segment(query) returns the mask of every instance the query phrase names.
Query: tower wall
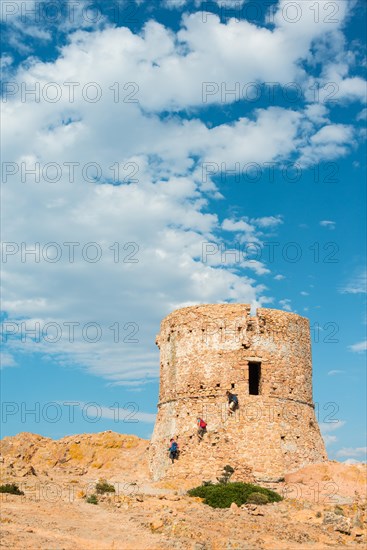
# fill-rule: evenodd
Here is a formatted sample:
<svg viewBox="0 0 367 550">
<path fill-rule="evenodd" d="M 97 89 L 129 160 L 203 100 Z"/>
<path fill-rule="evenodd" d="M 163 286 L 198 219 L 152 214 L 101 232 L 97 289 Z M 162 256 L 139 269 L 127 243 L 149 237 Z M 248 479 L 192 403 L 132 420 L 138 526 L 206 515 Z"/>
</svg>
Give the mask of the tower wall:
<svg viewBox="0 0 367 550">
<path fill-rule="evenodd" d="M 157 419 L 150 447 L 150 467 L 154 479 L 181 476 L 214 480 L 226 463 L 236 468 L 234 479 L 276 479 L 309 463 L 326 460 L 326 453 L 315 416 L 312 394 L 312 369 L 309 321 L 295 314 L 271 309 L 259 308 L 256 316 L 250 316 L 250 306 L 242 304 L 218 304 L 189 307 L 175 311 L 163 319 L 157 341 L 160 351 L 160 391 Z M 249 395 L 249 364 L 260 364 L 260 378 L 257 395 Z M 181 449 L 180 459 L 172 465 L 166 454 L 170 437 L 177 437 Z M 231 390 L 238 395 L 240 405 L 234 416 L 228 416 L 225 390 Z M 207 432 L 202 441 L 198 442 L 196 422 L 198 415 L 208 423 Z"/>
</svg>

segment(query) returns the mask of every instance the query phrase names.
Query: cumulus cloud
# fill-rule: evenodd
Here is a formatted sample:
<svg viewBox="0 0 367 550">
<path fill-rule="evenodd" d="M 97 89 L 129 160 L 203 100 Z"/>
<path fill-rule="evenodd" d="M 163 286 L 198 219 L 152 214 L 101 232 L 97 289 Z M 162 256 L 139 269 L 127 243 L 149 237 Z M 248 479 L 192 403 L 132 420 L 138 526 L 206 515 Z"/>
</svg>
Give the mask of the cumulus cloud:
<svg viewBox="0 0 367 550">
<path fill-rule="evenodd" d="M 323 220 L 319 222 L 319 223 L 321 227 L 325 227 L 331 230 L 334 230 L 336 226 L 336 222 L 329 220 Z"/>
<path fill-rule="evenodd" d="M 308 166 L 317 162 L 323 159 L 330 160 L 347 155 L 356 144 L 355 137 L 355 130 L 351 125 L 337 124 L 328 124 L 321 128 L 307 139 L 307 143 L 303 147 L 299 162 L 303 166 Z"/>
<path fill-rule="evenodd" d="M 39 186 L 19 184 L 8 188 L 6 204 L 9 219 L 14 219 L 19 209 L 26 208 L 29 212 L 22 223 L 10 223 L 4 237 L 8 243 L 27 243 L 26 248 L 8 257 L 4 267 L 4 292 L 8 298 L 4 305 L 9 317 L 5 325 L 10 333 L 13 322 L 18 326 L 27 318 L 25 329 L 30 333 L 38 325 L 42 328 L 53 322 L 62 328 L 62 338 L 53 341 L 54 327 L 37 342 L 28 337 L 26 342 L 20 341 L 21 328 L 8 342 L 9 349 L 19 352 L 52 354 L 65 363 L 78 363 L 87 367 L 91 373 L 101 374 L 111 381 L 136 379 L 157 375 L 158 357 L 154 342 L 160 319 L 184 301 L 190 304 L 231 300 L 261 305 L 263 287 L 247 276 L 240 276 L 223 268 L 219 261 L 216 269 L 201 262 L 203 242 L 213 239 L 218 223 L 216 216 L 202 212 L 195 185 L 185 186 L 178 192 L 180 181 L 175 180 L 153 183 L 143 179 L 140 185 L 98 186 L 81 181 L 75 184 L 58 184 L 55 188 L 43 182 Z M 90 322 L 99 323 L 101 339 L 93 344 L 83 333 L 83 327 Z M 69 322 L 77 324 L 75 341 L 70 342 L 67 326 Z M 30 252 L 37 242 L 41 243 L 39 259 Z M 74 243 L 74 261 L 70 261 L 70 247 L 63 243 Z M 62 255 L 58 262 L 47 261 L 59 251 Z M 95 256 L 95 250 L 102 252 L 98 262 L 87 260 Z M 94 243 L 89 248 L 82 257 L 86 243 Z M 119 334 L 116 342 L 114 336 L 117 329 Z M 47 242 L 54 244 L 46 249 Z M 53 208 L 48 207 L 52 198 Z M 23 197 L 19 204 L 20 193 Z"/>
<path fill-rule="evenodd" d="M 367 289 L 367 272 L 364 270 L 360 271 L 353 276 L 347 284 L 340 288 L 339 292 L 346 294 L 361 294 L 366 293 Z"/>
<path fill-rule="evenodd" d="M 316 25 L 305 13 L 297 24 L 289 24 L 281 11 L 286 5 L 281 1 L 272 29 L 232 19 L 225 24 L 212 14 L 203 26 L 202 13 L 185 14 L 177 33 L 152 19 L 138 33 L 106 23 L 88 33 L 81 29 L 69 34 L 54 61 L 45 62 L 32 57 L 13 74 L 14 88 L 6 88 L 3 109 L 4 146 L 3 151 L 7 179 L 2 198 L 7 221 L 3 237 L 6 244 L 3 281 L 8 328 L 14 334 L 8 338 L 9 354 L 43 353 L 55 358 L 62 364 L 78 364 L 114 383 L 134 384 L 157 375 L 158 356 L 153 343 L 161 318 L 177 306 L 209 302 L 245 302 L 260 307 L 271 300 L 259 278 L 270 271 L 260 262 L 246 260 L 224 264 L 218 244 L 223 230 L 259 242 L 284 221 L 278 215 L 249 219 L 221 218 L 208 204 L 221 196 L 215 177 L 239 163 L 285 161 L 299 154 L 309 162 L 344 153 L 353 134 L 349 126 L 332 124 L 326 107 L 264 107 L 214 126 L 200 119 L 200 110 L 210 104 L 232 103 L 238 99 L 221 85 L 240 82 L 240 91 L 246 83 L 308 81 L 301 61 L 309 58 L 310 48 L 325 32 L 338 38 L 347 10 L 341 3 L 338 23 Z M 22 322 L 33 331 L 39 325 L 42 337 L 22 340 Z M 94 342 L 82 330 L 91 322 L 102 337 Z M 35 36 L 44 41 L 49 40 L 49 30 L 36 29 Z M 14 41 L 32 30 L 20 31 L 14 18 Z M 203 261 L 203 246 L 214 245 L 207 262 Z M 70 340 L 70 323 L 75 323 L 76 339 Z M 278 302 L 290 312 L 290 299 Z M 42 333 L 47 324 L 54 336 Z"/>
<path fill-rule="evenodd" d="M 279 304 L 283 310 L 288 311 L 292 311 L 291 300 L 289 299 L 281 299 L 283 300 L 279 300 Z"/>
<path fill-rule="evenodd" d="M 190 0 L 163 0 L 163 6 L 169 9 L 180 9 L 184 7 L 188 2 Z"/>
<path fill-rule="evenodd" d="M 17 366 L 17 364 L 14 358 L 10 353 L 4 352 L 0 352 L 0 368 L 2 369 L 8 367 L 13 367 Z"/>
<path fill-rule="evenodd" d="M 340 420 L 335 422 L 321 423 L 319 424 L 320 430 L 324 440 L 325 444 L 328 445 L 332 444 L 338 441 L 338 437 L 334 435 L 333 436 L 331 432 L 333 432 L 345 426 L 346 422 L 347 421 L 345 421 Z"/>
<path fill-rule="evenodd" d="M 0 12 L 2 23 L 7 26 L 3 28 L 3 32 L 7 39 L 7 43 L 14 48 L 18 53 L 27 55 L 31 53 L 33 49 L 30 43 L 30 38 L 47 43 L 51 40 L 52 35 L 50 31 L 45 29 L 40 23 L 41 18 L 37 9 L 41 3 L 31 0 L 14 0 L 16 1 L 2 3 Z"/>
<path fill-rule="evenodd" d="M 0 66 L 1 70 L 3 70 L 10 66 L 13 62 L 14 60 L 12 57 L 12 56 L 6 54 L 0 56 Z"/>
<path fill-rule="evenodd" d="M 267 216 L 259 218 L 256 218 L 252 220 L 254 223 L 260 227 L 267 228 L 271 227 L 271 228 L 275 227 L 284 223 L 282 218 L 283 217 L 279 215 L 277 216 Z"/>
<path fill-rule="evenodd" d="M 338 457 L 342 457 L 359 458 L 365 462 L 366 461 L 367 447 L 343 447 L 336 452 L 336 456 Z"/>
<path fill-rule="evenodd" d="M 365 340 L 349 346 L 348 347 L 351 351 L 357 353 L 361 353 L 367 350 L 367 340 Z"/>
<path fill-rule="evenodd" d="M 346 425 L 346 421 L 342 420 L 337 420 L 339 421 L 331 422 L 323 422 L 319 424 L 320 429 L 323 435 L 332 432 L 341 428 Z"/>
</svg>

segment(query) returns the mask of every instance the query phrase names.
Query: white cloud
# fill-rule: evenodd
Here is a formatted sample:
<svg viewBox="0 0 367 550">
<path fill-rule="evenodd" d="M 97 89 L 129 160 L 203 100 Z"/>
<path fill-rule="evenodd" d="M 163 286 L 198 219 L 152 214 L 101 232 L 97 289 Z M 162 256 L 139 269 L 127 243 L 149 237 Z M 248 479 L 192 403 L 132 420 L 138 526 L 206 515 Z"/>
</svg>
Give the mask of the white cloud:
<svg viewBox="0 0 367 550">
<path fill-rule="evenodd" d="M 184 16 L 182 28 L 176 33 L 150 20 L 139 35 L 126 28 L 107 27 L 93 32 L 78 31 L 69 35 L 56 60 L 45 63 L 33 58 L 20 67 L 13 79 L 20 85 L 41 87 L 40 101 L 22 100 L 18 94 L 3 104 L 4 160 L 32 169 L 38 161 L 42 177 L 37 184 L 31 175 L 21 182 L 22 169 L 4 185 L 3 200 L 7 222 L 3 237 L 9 243 L 57 243 L 64 255 L 56 264 L 44 259 L 36 263 L 29 254 L 23 262 L 20 250 L 4 264 L 4 290 L 9 322 L 58 323 L 78 322 L 82 326 L 95 320 L 104 332 L 100 341 L 94 344 L 80 337 L 71 343 L 64 332 L 58 342 L 9 340 L 9 352 L 48 354 L 63 364 L 79 364 L 114 383 L 131 384 L 157 375 L 158 355 L 153 343 L 161 318 L 179 305 L 229 301 L 245 302 L 257 307 L 272 299 L 265 296 L 266 289 L 251 276 L 270 272 L 261 262 L 244 261 L 240 266 L 224 266 L 219 251 L 212 255 L 207 263 L 202 262 L 203 243 L 218 243 L 220 230 L 243 233 L 260 243 L 263 231 L 277 227 L 282 221 L 280 216 L 224 220 L 221 225 L 215 212 L 208 213 L 209 199 L 221 197 L 212 180 L 226 164 L 226 171 L 238 163 L 280 161 L 302 153 L 311 163 L 325 146 L 324 158 L 330 158 L 327 146 L 344 146 L 344 139 L 351 135 L 347 126 L 330 124 L 326 109 L 307 107 L 305 111 L 275 107 L 253 110 L 249 115 L 210 128 L 195 115 L 203 105 L 203 82 L 215 83 L 219 91 L 206 95 L 207 104 L 233 102 L 234 95 L 221 96 L 222 84 L 274 81 L 282 83 L 306 79 L 301 61 L 308 57 L 311 45 L 327 30 L 332 34 L 341 27 L 346 12 L 341 8 L 338 24 L 314 25 L 309 17 L 292 26 L 278 14 L 274 31 L 244 21 L 223 23 L 215 16 L 209 16 L 204 28 L 201 13 Z M 82 257 L 83 245 L 95 242 L 102 251 L 101 260 L 93 264 Z M 95 103 L 85 99 L 82 92 L 93 81 L 101 90 L 101 99 Z M 97 184 L 83 175 L 83 168 L 93 161 L 101 171 Z M 47 101 L 43 95 L 52 81 L 63 94 L 58 102 Z M 61 168 L 61 177 L 52 183 L 44 166 L 52 162 Z M 129 342 L 127 323 L 137 323 L 139 343 Z M 68 261 L 66 243 L 77 243 L 75 262 Z M 118 343 L 114 343 L 111 327 L 118 322 L 122 333 Z M 135 243 L 137 263 L 123 262 L 131 251 L 131 243 Z M 173 115 L 180 108 L 191 113 L 189 121 Z M 70 88 L 64 82 L 76 83 L 74 103 L 69 100 Z M 119 245 L 120 261 L 114 262 L 115 242 Z M 203 164 L 215 162 L 211 167 L 203 177 Z M 278 302 L 290 312 L 290 299 Z M 77 161 L 73 182 L 69 166 Z M 121 172 L 112 186 L 117 165 Z M 37 38 L 49 39 L 47 30 Z M 114 85 L 120 84 L 118 98 Z M 137 182 L 130 181 L 132 171 Z"/>
<path fill-rule="evenodd" d="M 319 424 L 320 429 L 322 434 L 324 435 L 339 429 L 346 425 L 346 421 L 342 420 L 339 420 L 335 422 L 323 422 Z"/>
<path fill-rule="evenodd" d="M 86 50 L 91 49 L 86 43 L 95 42 L 96 48 L 102 51 L 107 34 L 112 43 L 108 49 L 110 59 L 126 73 L 127 82 L 136 82 L 141 89 L 140 100 L 146 109 L 155 110 L 185 108 L 189 105 L 202 106 L 205 83 L 210 84 L 211 93 L 208 89 L 204 100 L 209 103 L 233 102 L 239 98 L 225 91 L 238 86 L 241 97 L 246 97 L 246 86 L 266 82 L 275 82 L 283 85 L 293 82 L 312 95 L 312 80 L 305 73 L 301 61 L 312 61 L 311 48 L 315 51 L 318 63 L 331 58 L 320 80 L 320 90 L 325 82 L 333 82 L 337 78 L 341 94 L 360 101 L 364 80 L 348 75 L 348 65 L 345 60 L 350 51 L 345 51 L 345 40 L 341 30 L 352 8 L 352 2 L 336 0 L 337 18 L 321 17 L 330 9 L 330 4 L 325 0 L 315 3 L 320 15 L 317 21 L 314 11 L 283 0 L 269 11 L 275 14 L 272 29 L 262 27 L 243 19 L 231 18 L 226 22 L 221 22 L 219 17 L 213 14 L 203 17 L 203 3 L 196 2 L 197 12 L 183 15 L 182 27 L 175 37 L 173 32 L 152 20 L 147 23 L 139 37 L 124 28 L 112 28 L 112 22 L 100 12 L 96 22 L 88 15 L 89 3 L 81 0 L 72 7 L 72 15 L 48 28 L 44 21 L 38 25 L 24 23 L 19 16 L 26 2 L 11 2 L 18 7 L 18 16 L 8 18 L 8 22 L 14 32 L 10 35 L 20 49 L 29 47 L 24 43 L 24 34 L 47 40 L 51 39 L 51 30 L 66 31 L 86 28 L 103 32 L 75 33 L 70 42 L 76 42 Z M 241 7 L 245 0 L 216 0 L 226 14 L 225 8 Z M 181 9 L 188 5 L 185 0 L 167 0 L 164 6 Z M 310 118 L 321 120 L 323 107 L 309 107 Z M 121 53 L 129 55 L 129 61 L 121 58 Z M 34 6 L 40 4 L 30 0 L 28 4 Z M 328 44 L 329 48 L 322 47 L 327 38 Z M 314 99 L 314 103 L 325 103 L 324 97 L 319 102 Z M 326 89 L 324 94 L 327 98 L 331 93 Z M 121 36 L 122 40 L 116 41 L 117 36 Z M 160 92 L 151 94 L 152 89 Z"/>
<path fill-rule="evenodd" d="M 361 462 L 357 460 L 352 458 L 350 458 L 345 460 L 342 462 L 345 464 L 355 465 L 353 464 L 358 464 Z"/>
<path fill-rule="evenodd" d="M 170 9 L 180 9 L 185 6 L 188 2 L 188 0 L 163 0 L 162 4 L 163 6 L 164 7 Z"/>
<path fill-rule="evenodd" d="M 284 280 L 286 277 L 285 276 L 281 274 L 278 274 L 274 276 L 274 279 L 279 281 L 280 280 Z"/>
<path fill-rule="evenodd" d="M 323 220 L 319 222 L 320 224 L 320 226 L 325 227 L 331 230 L 334 230 L 336 226 L 336 222 L 329 220 Z"/>
<path fill-rule="evenodd" d="M 4 352 L 0 352 L 0 368 L 2 369 L 8 367 L 13 367 L 17 366 L 17 364 L 14 358 L 10 353 Z"/>
<path fill-rule="evenodd" d="M 87 0 L 80 0 L 68 3 L 52 3 L 48 6 L 43 2 L 32 0 L 13 0 L 9 2 L 3 2 L 0 14 L 4 27 L 3 31 L 9 45 L 13 47 L 22 55 L 31 54 L 34 48 L 30 38 L 45 42 L 50 42 L 54 33 L 68 32 L 79 29 L 86 29 L 90 30 L 103 28 L 111 23 L 107 15 L 104 15 L 102 7 L 98 5 L 93 5 Z M 117 20 L 117 15 L 122 16 L 121 6 L 116 5 L 110 12 L 113 21 Z M 128 13 L 132 16 L 132 10 Z"/>
<path fill-rule="evenodd" d="M 0 56 L 0 66 L 1 70 L 3 70 L 7 68 L 12 64 L 14 60 L 13 60 L 12 56 L 8 55 L 9 54 L 5 54 Z"/>
<path fill-rule="evenodd" d="M 3 2 L 1 8 L 0 13 L 2 22 L 5 26 L 1 32 L 6 33 L 7 43 L 14 48 L 21 54 L 31 54 L 32 48 L 29 44 L 29 38 L 31 37 L 40 41 L 47 42 L 51 41 L 52 33 L 44 28 L 44 20 L 41 9 L 41 3 L 34 0 L 16 0 L 9 2 Z"/>
<path fill-rule="evenodd" d="M 326 373 L 330 376 L 332 376 L 345 373 L 345 371 L 341 370 L 334 369 L 336 370 L 331 370 Z"/>
<path fill-rule="evenodd" d="M 336 452 L 336 456 L 341 457 L 361 458 L 364 461 L 366 461 L 367 447 L 343 447 Z"/>
<path fill-rule="evenodd" d="M 248 268 L 253 270 L 257 275 L 261 275 L 268 274 L 270 273 L 270 269 L 269 269 L 261 262 L 257 260 L 253 259 L 249 260 L 247 260 L 243 261 L 241 265 Z"/>
<path fill-rule="evenodd" d="M 309 86 L 307 95 L 310 100 L 312 96 L 323 104 L 328 104 L 338 102 L 339 104 L 357 101 L 365 104 L 366 98 L 366 80 L 358 76 L 350 77 L 348 74 L 350 68 L 357 64 L 351 52 L 342 54 L 342 49 L 340 48 L 334 52 L 337 62 L 332 60 L 324 65 L 322 77 L 314 79 L 313 83 Z M 340 43 L 344 39 L 340 36 Z"/>
<path fill-rule="evenodd" d="M 7 296 L 8 322 L 19 323 L 28 317 L 25 328 L 29 331 L 35 328 L 37 321 L 42 328 L 48 323 L 56 323 L 63 329 L 62 338 L 54 344 L 43 339 L 38 343 L 29 339 L 24 344 L 18 339 L 9 339 L 9 351 L 51 355 L 62 364 L 80 364 L 94 374 L 104 376 L 108 381 L 125 383 L 156 376 L 159 362 L 154 343 L 161 318 L 184 302 L 192 304 L 230 300 L 261 305 L 264 288 L 249 277 L 232 273 L 221 264 L 220 254 L 216 255 L 217 269 L 200 262 L 203 243 L 212 239 L 219 226 L 216 216 L 202 211 L 203 199 L 192 180 L 172 178 L 168 181 L 152 183 L 149 175 L 142 166 L 140 183 L 115 187 L 108 185 L 98 186 L 81 181 L 71 185 L 61 181 L 55 187 L 43 182 L 36 186 L 17 183 L 7 189 L 6 204 L 9 220 L 15 220 L 15 212 L 24 211 L 23 222 L 9 223 L 4 235 L 6 242 L 42 243 L 42 249 L 47 242 L 57 243 L 62 252 L 62 259 L 54 264 L 45 261 L 41 251 L 39 263 L 29 254 L 24 265 L 20 253 L 8 258 L 4 266 L 4 292 Z M 82 258 L 83 244 L 97 242 L 102 252 L 101 261 L 90 264 Z M 97 322 L 102 332 L 101 341 L 92 343 L 82 337 L 82 327 L 89 322 Z M 137 243 L 139 249 L 134 256 L 140 261 L 132 264 L 123 261 L 133 250 L 123 250 L 124 243 Z M 66 242 L 81 243 L 75 250 L 75 262 L 69 263 Z M 136 344 L 129 341 L 130 328 L 124 328 L 127 323 L 135 323 L 138 327 Z M 75 342 L 68 341 L 67 322 L 77 322 Z M 114 251 L 109 248 L 116 242 L 120 243 L 120 261 L 114 264 Z M 120 330 L 119 342 L 114 342 L 111 326 L 118 323 Z M 258 262 L 243 266 L 258 273 L 265 271 Z M 43 227 L 47 227 L 47 239 L 43 235 Z M 55 207 L 47 208 L 52 200 Z"/>
<path fill-rule="evenodd" d="M 338 440 L 337 436 L 329 434 L 331 433 L 329 432 L 333 432 L 343 427 L 347 423 L 344 421 L 340 420 L 336 422 L 322 423 L 319 424 L 319 425 L 325 444 L 328 445 L 332 444 L 338 441 Z"/>
<path fill-rule="evenodd" d="M 367 350 L 367 340 L 348 346 L 348 347 L 352 352 L 361 353 Z"/>
<path fill-rule="evenodd" d="M 358 100 L 362 102 L 366 102 L 366 80 L 359 77 L 353 77 L 351 78 L 345 78 L 338 83 L 338 97 L 340 98 L 352 100 Z"/>
<path fill-rule="evenodd" d="M 259 218 L 255 218 L 251 221 L 260 227 L 267 228 L 273 228 L 284 223 L 282 218 L 283 217 L 279 215 L 277 216 L 267 216 Z"/>
<path fill-rule="evenodd" d="M 361 294 L 366 293 L 367 289 L 367 273 L 365 270 L 359 272 L 353 276 L 349 282 L 343 287 L 339 291 L 344 294 Z"/>
<path fill-rule="evenodd" d="M 214 103 L 232 102 L 239 98 L 225 91 L 235 88 L 237 83 L 243 98 L 243 87 L 259 82 L 275 82 L 281 84 L 304 80 L 304 71 L 300 69 L 300 59 L 307 59 L 312 42 L 322 36 L 326 30 L 330 35 L 341 26 L 347 11 L 341 5 L 337 23 L 326 25 L 320 21 L 317 25 L 312 19 L 311 10 L 303 10 L 300 22 L 289 24 L 283 16 L 287 6 L 282 2 L 279 8 L 274 31 L 259 27 L 245 20 L 237 21 L 233 19 L 221 24 L 218 16 L 212 15 L 204 22 L 201 10 L 183 17 L 181 30 L 176 34 L 154 21 L 147 22 L 140 36 L 134 35 L 127 29 L 106 27 L 101 33 L 77 32 L 70 39 L 70 44 L 61 50 L 66 53 L 71 50 L 77 56 L 76 43 L 79 49 L 105 51 L 106 41 L 110 42 L 108 50 L 110 62 L 119 67 L 126 82 L 136 82 L 140 90 L 139 99 L 144 108 L 152 110 L 185 108 L 190 105 L 202 106 L 203 102 Z M 97 58 L 95 68 L 98 74 L 99 64 L 104 64 L 105 58 Z M 84 68 L 78 67 L 78 77 L 83 78 Z M 152 95 L 152 88 L 160 92 Z M 145 69 L 136 71 L 136 67 Z M 78 58 L 80 64 L 80 50 Z"/>
<path fill-rule="evenodd" d="M 226 231 L 242 232 L 253 233 L 255 232 L 255 229 L 253 225 L 251 225 L 245 221 L 244 220 L 236 221 L 229 219 L 225 219 L 222 224 L 222 229 Z"/>
<path fill-rule="evenodd" d="M 306 106 L 305 111 L 305 116 L 311 121 L 316 124 L 323 124 L 330 123 L 328 116 L 329 111 L 325 105 L 318 103 L 314 103 Z"/>
<path fill-rule="evenodd" d="M 302 291 L 299 293 L 303 296 L 308 296 L 309 294 L 309 293 L 305 291 Z"/>
<path fill-rule="evenodd" d="M 12 20 L 22 17 L 24 22 L 27 14 L 29 14 L 28 18 L 35 17 L 31 15 L 33 10 L 35 10 L 35 0 L 14 0 L 8 5 L 4 5 L 0 12 L 1 22 L 11 24 Z"/>
<path fill-rule="evenodd" d="M 299 162 L 303 166 L 308 166 L 322 159 L 330 160 L 347 155 L 356 144 L 355 135 L 355 131 L 351 125 L 335 124 L 330 124 L 324 126 L 309 138 L 306 138 L 307 143 L 304 144 Z"/>
<path fill-rule="evenodd" d="M 329 445 L 333 443 L 337 442 L 338 438 L 335 436 L 327 434 L 326 434 L 324 435 L 323 436 L 323 440 L 324 438 L 325 445 Z"/>
<path fill-rule="evenodd" d="M 214 0 L 220 7 L 227 8 L 235 8 L 242 7 L 245 3 L 245 2 L 249 0 Z M 196 0 L 197 4 L 205 7 L 206 3 L 202 3 L 201 0 Z M 231 15 L 231 11 L 227 14 Z M 236 14 L 236 11 L 232 13 Z M 226 13 L 224 10 L 224 14 Z"/>
<path fill-rule="evenodd" d="M 331 143 L 340 144 L 344 144 L 348 140 L 352 140 L 353 134 L 353 130 L 351 126 L 340 124 L 331 124 L 323 127 L 315 134 L 311 138 L 312 143 L 318 145 L 322 145 Z"/>
<path fill-rule="evenodd" d="M 291 302 L 291 300 L 289 299 L 281 299 L 283 300 L 279 300 L 279 305 L 286 311 L 292 311 Z"/>
</svg>

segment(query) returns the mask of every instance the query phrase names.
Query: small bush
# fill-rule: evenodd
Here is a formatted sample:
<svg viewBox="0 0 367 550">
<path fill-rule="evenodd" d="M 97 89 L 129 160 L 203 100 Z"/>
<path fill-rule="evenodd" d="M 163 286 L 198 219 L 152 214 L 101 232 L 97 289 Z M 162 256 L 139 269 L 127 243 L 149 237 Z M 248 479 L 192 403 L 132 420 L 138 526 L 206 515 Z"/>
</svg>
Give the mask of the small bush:
<svg viewBox="0 0 367 550">
<path fill-rule="evenodd" d="M 218 482 L 222 484 L 226 484 L 230 482 L 229 481 L 234 472 L 234 470 L 230 465 L 226 465 L 223 469 L 222 476 L 218 478 L 217 477 Z"/>
<path fill-rule="evenodd" d="M 7 493 L 17 495 L 24 495 L 24 492 L 20 490 L 17 484 L 13 483 L 9 484 L 0 485 L 0 493 Z"/>
<path fill-rule="evenodd" d="M 204 503 L 214 508 L 228 508 L 234 502 L 239 506 L 248 502 L 248 498 L 255 493 L 260 493 L 266 496 L 269 502 L 277 502 L 282 500 L 282 497 L 277 493 L 268 489 L 252 484 L 237 482 L 224 484 L 222 483 L 213 485 L 199 486 L 188 491 L 189 496 L 199 497 L 204 499 Z"/>
<path fill-rule="evenodd" d="M 208 481 L 203 481 L 202 484 L 204 486 L 212 486 L 213 484 L 214 483 L 210 480 Z"/>
<path fill-rule="evenodd" d="M 98 499 L 96 494 L 93 494 L 86 498 L 86 502 L 90 504 L 97 505 L 98 503 Z"/>
<path fill-rule="evenodd" d="M 247 503 L 250 503 L 262 505 L 266 504 L 270 501 L 267 495 L 263 493 L 259 492 L 254 492 L 249 495 L 247 499 Z"/>
<path fill-rule="evenodd" d="M 338 515 L 344 516 L 344 512 L 342 508 L 338 505 L 336 505 L 334 509 L 334 513 Z"/>
<path fill-rule="evenodd" d="M 115 492 L 115 489 L 113 485 L 109 484 L 106 480 L 102 479 L 98 481 L 98 482 L 96 485 L 96 491 L 98 494 L 111 493 Z"/>
<path fill-rule="evenodd" d="M 321 518 L 322 516 L 322 514 L 319 510 L 318 512 L 317 510 L 316 515 L 317 518 Z"/>
</svg>

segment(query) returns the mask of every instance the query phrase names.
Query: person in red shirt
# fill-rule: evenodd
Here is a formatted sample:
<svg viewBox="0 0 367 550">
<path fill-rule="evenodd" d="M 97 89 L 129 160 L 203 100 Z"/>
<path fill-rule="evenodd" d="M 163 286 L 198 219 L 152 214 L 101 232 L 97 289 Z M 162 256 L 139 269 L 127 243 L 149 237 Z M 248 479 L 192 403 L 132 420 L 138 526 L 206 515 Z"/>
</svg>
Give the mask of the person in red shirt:
<svg viewBox="0 0 367 550">
<path fill-rule="evenodd" d="M 207 424 L 202 418 L 198 417 L 197 419 L 198 429 L 198 436 L 200 442 L 203 438 L 203 437 L 207 430 Z"/>
</svg>

